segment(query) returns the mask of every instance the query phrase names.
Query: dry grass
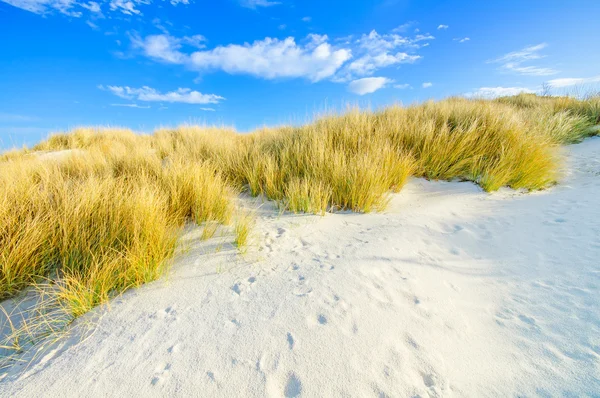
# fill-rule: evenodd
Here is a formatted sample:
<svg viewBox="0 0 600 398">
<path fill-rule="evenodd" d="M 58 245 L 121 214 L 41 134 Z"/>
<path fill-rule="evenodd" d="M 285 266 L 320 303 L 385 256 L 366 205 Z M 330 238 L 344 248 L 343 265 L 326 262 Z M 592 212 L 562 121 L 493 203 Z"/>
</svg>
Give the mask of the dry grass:
<svg viewBox="0 0 600 398">
<path fill-rule="evenodd" d="M 185 163 L 180 158 L 166 164 L 149 146 L 142 146 L 134 136 L 131 145 L 116 145 L 112 148 L 92 147 L 85 151 L 62 154 L 60 158 L 41 160 L 37 156 L 27 155 L 0 163 L 0 184 L 4 187 L 0 209 L 0 298 L 10 297 L 27 286 L 45 281 L 55 284 L 57 297 L 75 318 L 108 299 L 111 295 L 155 279 L 163 273 L 174 250 L 180 230 L 186 221 L 227 223 L 231 220 L 233 192 L 213 166 L 203 162 Z"/>
<path fill-rule="evenodd" d="M 600 122 L 600 99 L 594 96 L 583 101 L 567 97 L 543 97 L 522 95 L 490 101 L 454 98 L 407 107 L 394 106 L 374 113 L 352 109 L 342 115 L 325 116 L 306 126 L 265 129 L 243 136 L 232 130 L 189 126 L 160 130 L 152 135 L 138 135 L 127 130 L 79 129 L 67 134 L 57 134 L 29 150 L 13 151 L 0 155 L 0 291 L 0 299 L 11 297 L 28 286 L 43 284 L 72 319 L 107 301 L 111 296 L 159 277 L 165 270 L 174 251 L 181 228 L 189 221 L 204 225 L 202 239 L 213 237 L 218 225 L 231 223 L 234 212 L 232 196 L 244 188 L 276 201 L 285 210 L 320 214 L 341 209 L 363 212 L 385 209 L 390 193 L 399 191 L 410 176 L 448 180 L 470 180 L 491 192 L 505 185 L 516 189 L 537 190 L 552 184 L 557 178 L 557 145 L 579 141 L 595 133 L 590 127 Z M 240 212 L 234 221 L 235 242 L 239 248 L 247 247 L 253 216 Z"/>
<path fill-rule="evenodd" d="M 234 235 L 235 233 L 234 243 L 238 248 L 241 252 L 245 252 L 249 243 L 253 224 L 254 225 L 256 218 L 255 214 L 251 211 L 247 210 L 241 210 L 237 216 L 234 225 Z"/>
</svg>

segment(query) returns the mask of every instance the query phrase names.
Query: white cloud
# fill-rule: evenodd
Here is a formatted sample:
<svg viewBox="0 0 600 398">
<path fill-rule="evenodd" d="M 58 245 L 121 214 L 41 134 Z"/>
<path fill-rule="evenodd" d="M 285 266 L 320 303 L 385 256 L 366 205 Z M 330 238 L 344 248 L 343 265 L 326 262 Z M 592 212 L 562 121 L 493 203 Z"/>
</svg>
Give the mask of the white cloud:
<svg viewBox="0 0 600 398">
<path fill-rule="evenodd" d="M 537 76 L 547 76 L 559 73 L 556 69 L 533 66 L 523 66 L 522 64 L 529 61 L 540 59 L 546 57 L 538 52 L 547 47 L 547 43 L 542 43 L 537 45 L 526 47 L 518 51 L 512 52 L 494 60 L 488 61 L 488 63 L 501 63 L 501 69 L 512 72 L 524 75 Z"/>
<path fill-rule="evenodd" d="M 444 30 L 449 28 L 449 26 L 447 25 L 441 24 L 436 28 L 439 30 Z"/>
<path fill-rule="evenodd" d="M 348 86 L 349 91 L 359 95 L 363 95 L 367 94 L 372 93 L 384 87 L 388 84 L 392 82 L 392 80 L 384 77 L 369 77 L 355 80 L 350 82 Z"/>
<path fill-rule="evenodd" d="M 368 34 L 363 34 L 356 42 L 360 48 L 372 52 L 381 52 L 390 50 L 401 47 L 408 47 L 413 43 L 407 38 L 396 34 L 380 35 L 374 29 Z"/>
<path fill-rule="evenodd" d="M 378 69 L 396 64 L 407 63 L 413 63 L 422 57 L 415 55 L 410 55 L 404 52 L 399 52 L 394 55 L 390 54 L 387 52 L 383 52 L 374 56 L 368 54 L 349 64 L 347 70 L 352 74 L 360 76 L 369 75 L 373 73 Z"/>
<path fill-rule="evenodd" d="M 86 4 L 82 3 L 80 4 L 82 7 L 87 9 L 93 13 L 101 13 L 101 8 L 99 3 L 92 1 L 90 1 L 90 2 Z"/>
<path fill-rule="evenodd" d="M 18 8 L 38 14 L 47 14 L 53 12 L 58 12 L 73 17 L 81 17 L 86 9 L 89 14 L 98 17 L 103 17 L 102 8 L 105 3 L 109 7 L 104 7 L 104 11 L 119 12 L 128 15 L 140 15 L 142 14 L 138 7 L 151 4 L 154 0 L 109 0 L 97 1 L 75 0 L 0 0 L 0 2 L 4 2 Z M 174 6 L 181 4 L 189 4 L 190 0 L 170 0 L 170 3 Z"/>
<path fill-rule="evenodd" d="M 520 93 L 533 93 L 534 91 L 530 89 L 523 87 L 482 87 L 473 92 L 468 92 L 463 95 L 467 97 L 480 98 L 494 98 L 504 96 L 509 96 L 516 95 Z"/>
<path fill-rule="evenodd" d="M 160 93 L 156 89 L 146 86 L 139 88 L 133 88 L 126 86 L 105 86 L 100 85 L 100 89 L 109 91 L 121 98 L 149 102 L 163 102 L 176 103 L 201 104 L 218 103 L 226 98 L 213 94 L 203 94 L 197 91 L 194 91 L 188 88 L 180 88 L 175 91 Z"/>
<path fill-rule="evenodd" d="M 422 88 L 429 88 L 433 86 L 434 85 L 430 82 L 425 82 L 423 83 L 422 84 Z"/>
<path fill-rule="evenodd" d="M 133 103 L 129 104 L 110 104 L 110 106 L 122 107 L 126 107 L 144 109 L 148 109 L 151 107 L 149 106 L 143 106 Z"/>
<path fill-rule="evenodd" d="M 463 43 L 467 41 L 470 41 L 470 38 L 469 37 L 465 37 L 463 38 L 455 38 L 452 40 L 457 41 L 460 43 Z"/>
<path fill-rule="evenodd" d="M 203 43 L 206 42 L 206 38 L 202 35 L 194 35 L 190 36 L 185 36 L 181 39 L 181 43 L 182 42 L 193 47 L 195 47 L 199 49 L 205 48 L 207 46 Z"/>
<path fill-rule="evenodd" d="M 418 55 L 409 53 L 427 45 L 428 43 L 421 44 L 418 42 L 433 40 L 433 36 L 428 34 L 424 35 L 417 35 L 413 37 L 405 37 L 394 33 L 390 34 L 380 34 L 373 29 L 370 33 L 361 35 L 358 39 L 351 41 L 351 37 L 347 39 L 345 44 L 354 46 L 355 47 L 351 50 L 359 56 L 352 62 L 346 65 L 336 76 L 334 80 L 340 82 L 352 81 L 358 77 L 373 75 L 379 69 L 395 65 L 415 62 L 422 57 Z M 405 51 L 397 51 L 402 48 Z"/>
<path fill-rule="evenodd" d="M 410 84 L 406 83 L 404 84 L 397 84 L 393 86 L 394 88 L 401 89 L 408 89 L 412 88 Z"/>
<path fill-rule="evenodd" d="M 111 11 L 119 11 L 127 15 L 139 15 L 142 13 L 136 8 L 136 4 L 132 1 L 128 0 L 110 0 L 109 6 Z"/>
<path fill-rule="evenodd" d="M 341 38 L 330 41 L 328 35 L 310 34 L 304 39 L 297 42 L 294 37 L 279 39 L 270 37 L 250 43 L 221 45 L 211 49 L 204 50 L 206 39 L 200 35 L 180 38 L 174 37 L 167 32 L 142 38 L 135 33 L 130 34 L 133 48 L 140 49 L 145 56 L 164 62 L 182 65 L 191 70 L 202 72 L 206 71 L 221 70 L 230 74 L 246 74 L 266 79 L 289 78 L 304 78 L 314 82 L 327 79 L 337 82 L 347 82 L 375 74 L 379 69 L 396 65 L 416 62 L 422 57 L 414 52 L 418 49 L 429 44 L 424 42 L 435 39 L 429 34 L 420 34 L 413 37 L 404 37 L 397 34 L 379 34 L 374 30 L 357 38 L 349 37 Z M 183 47 L 192 45 L 202 50 L 197 52 Z"/>
<path fill-rule="evenodd" d="M 281 3 L 277 1 L 263 0 L 242 0 L 241 3 L 242 6 L 248 8 L 255 9 L 259 7 L 268 7 L 277 5 L 281 4 Z"/>
<path fill-rule="evenodd" d="M 132 44 L 134 48 L 141 48 L 146 56 L 170 63 L 180 64 L 186 62 L 187 56 L 178 50 L 182 47 L 181 40 L 164 33 L 163 35 L 151 35 L 141 39 L 138 35 L 131 36 Z"/>
<path fill-rule="evenodd" d="M 554 88 L 562 88 L 566 87 L 586 85 L 587 84 L 600 83 L 600 75 L 595 77 L 583 78 L 561 78 L 549 80 L 547 83 Z"/>
<path fill-rule="evenodd" d="M 190 59 L 190 65 L 195 69 L 201 70 L 210 69 L 220 69 L 231 74 L 247 74 L 267 79 L 301 77 L 305 77 L 312 81 L 317 81 L 333 76 L 345 62 L 351 58 L 351 51 L 347 49 L 334 49 L 329 43 L 321 41 L 327 36 L 315 36 L 307 45 L 297 45 L 293 37 L 289 37 L 283 40 L 269 38 L 249 44 L 220 46 L 208 51 L 198 51 L 191 54 Z"/>
<path fill-rule="evenodd" d="M 77 4 L 77 0 L 0 0 L 8 4 L 21 9 L 38 14 L 44 14 L 53 11 L 57 11 L 63 14 L 75 17 L 81 16 L 81 12 L 74 12 L 70 10 Z"/>
<path fill-rule="evenodd" d="M 305 16 L 307 17 L 303 17 L 301 20 L 304 22 L 311 22 L 312 18 L 309 16 Z"/>
<path fill-rule="evenodd" d="M 213 108 L 203 107 L 199 109 L 203 111 L 215 112 L 216 110 Z"/>
<path fill-rule="evenodd" d="M 417 22 L 415 21 L 409 21 L 405 23 L 401 25 L 400 25 L 392 30 L 392 32 L 396 32 L 401 33 L 406 31 L 413 26 L 417 24 Z"/>
</svg>

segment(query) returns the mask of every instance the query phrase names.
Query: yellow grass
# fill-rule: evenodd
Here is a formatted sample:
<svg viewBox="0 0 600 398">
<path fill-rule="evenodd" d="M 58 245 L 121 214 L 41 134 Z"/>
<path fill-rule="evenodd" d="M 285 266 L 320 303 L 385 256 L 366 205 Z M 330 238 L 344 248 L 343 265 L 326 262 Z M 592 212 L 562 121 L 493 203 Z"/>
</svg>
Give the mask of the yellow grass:
<svg viewBox="0 0 600 398">
<path fill-rule="evenodd" d="M 489 192 L 504 186 L 528 190 L 543 189 L 557 180 L 558 144 L 576 142 L 598 131 L 589 128 L 600 122 L 600 101 L 597 96 L 582 100 L 565 97 L 542 97 L 522 95 L 489 101 L 454 98 L 407 107 L 394 106 L 375 112 L 352 109 L 341 115 L 326 115 L 305 126 L 263 129 L 244 136 L 228 129 L 187 126 L 156 131 L 153 135 L 138 135 L 128 130 L 81 128 L 68 133 L 53 135 L 30 150 L 10 151 L 0 157 L 0 299 L 11 297 L 30 285 L 48 284 L 55 300 L 74 318 L 125 290 L 156 279 L 166 270 L 182 227 L 189 221 L 204 225 L 202 240 L 212 237 L 220 224 L 230 224 L 235 213 L 232 197 L 243 189 L 276 201 L 283 210 L 321 214 L 337 210 L 364 212 L 385 209 L 390 193 L 399 191 L 410 176 L 433 179 L 473 181 Z M 235 242 L 241 249 L 247 246 L 253 217 L 239 212 L 234 223 Z"/>
</svg>

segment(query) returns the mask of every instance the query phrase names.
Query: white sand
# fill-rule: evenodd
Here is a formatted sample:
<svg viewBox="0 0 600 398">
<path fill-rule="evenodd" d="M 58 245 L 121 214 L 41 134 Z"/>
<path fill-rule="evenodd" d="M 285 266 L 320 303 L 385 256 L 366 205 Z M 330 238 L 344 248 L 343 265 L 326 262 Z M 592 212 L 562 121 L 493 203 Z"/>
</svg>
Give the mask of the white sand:
<svg viewBox="0 0 600 398">
<path fill-rule="evenodd" d="M 395 195 L 386 214 L 335 214 L 322 217 L 284 215 L 280 217 L 267 205 L 260 209 L 256 238 L 261 250 L 242 257 L 227 247 L 215 254 L 217 240 L 197 243 L 197 230 L 189 233 L 190 250 L 179 258 L 169 278 L 127 293 L 102 314 L 94 333 L 79 345 L 70 340 L 33 362 L 25 371 L 15 365 L 0 384 L 1 396 L 204 396 L 208 397 L 355 396 L 403 397 L 452 396 L 599 396 L 600 385 L 600 138 L 567 148 L 570 174 L 561 185 L 544 192 L 524 195 L 508 190 L 490 196 L 470 183 L 449 183 L 414 180 L 399 194 Z"/>
</svg>

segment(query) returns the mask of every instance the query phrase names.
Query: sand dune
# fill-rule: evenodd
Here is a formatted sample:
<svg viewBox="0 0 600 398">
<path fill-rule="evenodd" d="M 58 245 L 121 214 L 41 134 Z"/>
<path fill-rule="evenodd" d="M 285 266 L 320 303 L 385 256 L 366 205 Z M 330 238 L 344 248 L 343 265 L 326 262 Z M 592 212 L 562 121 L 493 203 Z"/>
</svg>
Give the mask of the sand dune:
<svg viewBox="0 0 600 398">
<path fill-rule="evenodd" d="M 600 138 L 566 148 L 569 178 L 558 186 L 540 193 L 524 194 L 508 190 L 489 195 L 470 183 L 412 180 L 400 194 L 394 195 L 387 211 L 379 214 L 279 215 L 269 203 L 259 206 L 254 248 L 242 256 L 218 238 L 199 243 L 197 230 L 190 230 L 182 242 L 186 250 L 179 256 L 169 277 L 126 294 L 112 303 L 110 310 L 100 309 L 82 319 L 99 319 L 91 334 L 79 344 L 77 334 L 57 345 L 26 366 L 15 364 L 0 383 L 0 396 L 244 396 L 269 397 L 362 396 L 395 397 L 595 395 L 600 387 Z M 253 200 L 246 200 L 246 206 L 258 207 Z"/>
</svg>

